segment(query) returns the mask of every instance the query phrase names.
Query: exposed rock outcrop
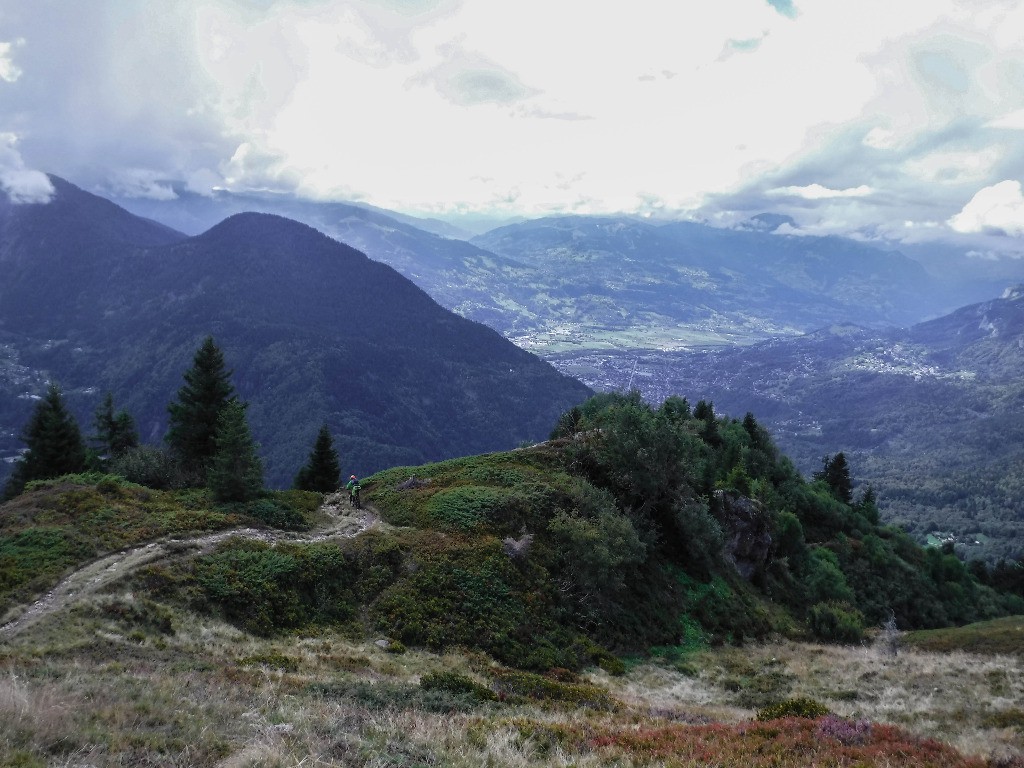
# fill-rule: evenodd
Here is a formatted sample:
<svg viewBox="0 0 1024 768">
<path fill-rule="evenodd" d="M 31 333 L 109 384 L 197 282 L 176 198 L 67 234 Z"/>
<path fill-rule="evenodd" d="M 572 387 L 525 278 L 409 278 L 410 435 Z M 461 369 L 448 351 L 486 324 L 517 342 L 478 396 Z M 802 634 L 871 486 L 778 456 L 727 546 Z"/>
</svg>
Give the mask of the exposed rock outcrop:
<svg viewBox="0 0 1024 768">
<path fill-rule="evenodd" d="M 766 566 L 772 541 L 770 521 L 766 509 L 757 501 L 741 495 L 737 491 L 715 491 L 711 510 L 722 529 L 724 536 L 723 556 L 732 564 L 743 578 L 750 580 Z"/>
</svg>

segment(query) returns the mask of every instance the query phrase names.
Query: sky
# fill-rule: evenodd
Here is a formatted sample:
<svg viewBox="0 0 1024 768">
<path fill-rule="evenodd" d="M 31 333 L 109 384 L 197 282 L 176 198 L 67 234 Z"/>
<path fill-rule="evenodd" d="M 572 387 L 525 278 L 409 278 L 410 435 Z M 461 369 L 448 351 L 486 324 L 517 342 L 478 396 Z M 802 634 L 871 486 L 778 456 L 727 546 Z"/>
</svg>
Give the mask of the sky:
<svg viewBox="0 0 1024 768">
<path fill-rule="evenodd" d="M 174 181 L 195 192 L 268 190 L 321 200 L 354 200 L 421 216 L 479 214 L 532 217 L 563 213 L 684 217 L 728 227 L 765 210 L 790 215 L 784 234 L 842 234 L 868 240 L 960 242 L 987 259 L 1024 256 L 1024 0 L 630 0 L 159 0 L 0 0 L 0 185 L 14 203 L 46 202 L 51 172 L 99 195 L 172 199 Z"/>
</svg>

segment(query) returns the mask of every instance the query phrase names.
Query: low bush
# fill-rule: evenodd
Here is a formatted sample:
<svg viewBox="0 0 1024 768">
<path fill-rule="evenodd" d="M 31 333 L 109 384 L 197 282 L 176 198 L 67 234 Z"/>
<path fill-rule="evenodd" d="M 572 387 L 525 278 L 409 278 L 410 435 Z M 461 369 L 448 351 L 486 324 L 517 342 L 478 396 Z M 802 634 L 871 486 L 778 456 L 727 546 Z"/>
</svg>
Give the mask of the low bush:
<svg viewBox="0 0 1024 768">
<path fill-rule="evenodd" d="M 472 696 L 482 701 L 492 701 L 497 700 L 497 696 L 492 690 L 464 675 L 458 673 L 441 671 L 429 673 L 420 678 L 420 687 L 424 690 L 441 690 L 456 694 L 464 694 Z"/>
<path fill-rule="evenodd" d="M 787 699 L 767 706 L 757 711 L 756 716 L 757 721 L 766 721 L 792 717 L 811 719 L 816 719 L 832 713 L 825 705 L 809 697 L 797 697 Z"/>
<path fill-rule="evenodd" d="M 864 617 L 859 611 L 846 603 L 840 602 L 828 602 L 815 604 L 809 609 L 807 617 L 808 625 L 816 637 L 829 642 L 850 643 L 858 643 L 864 638 Z"/>
<path fill-rule="evenodd" d="M 508 700 L 525 699 L 545 703 L 600 710 L 613 710 L 617 708 L 617 702 L 603 689 L 589 684 L 560 682 L 538 674 L 512 670 L 495 670 L 492 674 L 494 688 L 499 700 Z"/>
</svg>

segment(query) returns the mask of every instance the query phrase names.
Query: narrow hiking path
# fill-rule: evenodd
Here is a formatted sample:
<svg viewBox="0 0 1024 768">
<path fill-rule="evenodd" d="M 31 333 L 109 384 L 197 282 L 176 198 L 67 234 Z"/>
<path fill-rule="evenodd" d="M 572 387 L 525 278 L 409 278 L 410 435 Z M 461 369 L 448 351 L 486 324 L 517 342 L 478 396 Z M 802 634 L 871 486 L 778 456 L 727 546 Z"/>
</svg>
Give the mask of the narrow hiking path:
<svg viewBox="0 0 1024 768">
<path fill-rule="evenodd" d="M 352 509 L 347 502 L 347 494 L 337 493 L 327 497 L 319 509 L 327 518 L 326 524 L 302 533 L 249 527 L 230 529 L 188 538 L 169 537 L 105 555 L 74 571 L 32 604 L 11 609 L 0 626 L 0 642 L 10 639 L 48 615 L 63 610 L 112 583 L 124 578 L 144 566 L 171 556 L 179 556 L 190 550 L 195 554 L 202 554 L 229 538 L 242 538 L 275 544 L 283 542 L 316 543 L 332 539 L 351 538 L 376 525 L 379 519 L 372 509 Z"/>
</svg>

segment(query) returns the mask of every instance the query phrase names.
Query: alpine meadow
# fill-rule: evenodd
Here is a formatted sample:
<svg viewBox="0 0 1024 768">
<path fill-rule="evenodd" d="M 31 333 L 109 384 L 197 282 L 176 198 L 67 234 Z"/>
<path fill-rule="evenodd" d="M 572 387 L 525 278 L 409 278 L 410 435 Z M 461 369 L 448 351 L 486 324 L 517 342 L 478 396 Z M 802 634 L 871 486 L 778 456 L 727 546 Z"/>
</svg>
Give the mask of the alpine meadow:
<svg viewBox="0 0 1024 768">
<path fill-rule="evenodd" d="M 1024 768 L 1024 44 L 1024 1 L 736 0 L 707 4 L 436 0 L 308 0 L 40 3 L 0 0 L 0 765 L 15 768 L 481 768 Z"/>
</svg>

